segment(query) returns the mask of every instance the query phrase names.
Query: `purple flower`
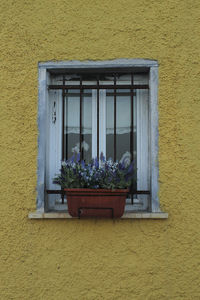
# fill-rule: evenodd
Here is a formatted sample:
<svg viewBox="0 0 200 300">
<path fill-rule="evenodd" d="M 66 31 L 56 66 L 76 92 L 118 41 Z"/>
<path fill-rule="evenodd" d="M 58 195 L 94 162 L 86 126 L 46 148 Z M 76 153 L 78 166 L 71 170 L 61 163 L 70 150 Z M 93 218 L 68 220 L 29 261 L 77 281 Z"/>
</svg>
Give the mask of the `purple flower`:
<svg viewBox="0 0 200 300">
<path fill-rule="evenodd" d="M 132 174 L 133 172 L 133 164 L 130 164 L 130 165 L 127 172 L 128 174 Z"/>
<path fill-rule="evenodd" d="M 105 170 L 108 171 L 109 169 L 109 167 L 107 163 L 105 163 Z"/>
<path fill-rule="evenodd" d="M 101 152 L 100 156 L 100 160 L 103 162 L 105 162 L 105 155 L 104 157 L 103 152 Z"/>
<path fill-rule="evenodd" d="M 115 189 L 122 188 L 127 188 L 129 187 L 135 171 L 134 167 L 133 162 L 129 165 L 125 165 L 124 161 L 120 162 L 113 162 L 111 159 L 106 161 L 102 153 L 101 152 L 100 158 L 103 163 L 99 164 L 99 158 L 92 159 L 91 163 L 85 163 L 85 161 L 80 159 L 80 153 L 72 156 L 69 160 L 62 164 L 62 167 L 60 171 L 60 175 L 54 178 L 54 182 L 64 187 L 69 187 L 99 188 Z"/>
<path fill-rule="evenodd" d="M 123 167 L 121 163 L 119 163 L 119 170 L 123 170 Z"/>
<path fill-rule="evenodd" d="M 70 160 L 70 162 L 72 162 L 73 163 L 75 159 L 75 156 L 74 153 Z"/>
<path fill-rule="evenodd" d="M 85 168 L 85 163 L 83 159 L 81 162 L 82 169 L 83 168 Z"/>
<path fill-rule="evenodd" d="M 81 161 L 80 160 L 80 151 L 77 155 L 76 163 L 77 162 Z"/>
<path fill-rule="evenodd" d="M 95 167 L 98 168 L 99 168 L 99 163 L 98 158 L 95 158 Z"/>
</svg>

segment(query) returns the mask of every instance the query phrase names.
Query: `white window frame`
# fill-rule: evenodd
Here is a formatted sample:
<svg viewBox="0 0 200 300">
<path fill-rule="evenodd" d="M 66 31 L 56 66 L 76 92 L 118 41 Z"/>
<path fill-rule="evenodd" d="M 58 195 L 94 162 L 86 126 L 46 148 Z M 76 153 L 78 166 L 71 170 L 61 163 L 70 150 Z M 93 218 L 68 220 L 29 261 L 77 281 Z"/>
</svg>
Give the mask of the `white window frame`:
<svg viewBox="0 0 200 300">
<path fill-rule="evenodd" d="M 38 106 L 38 128 L 39 132 L 38 141 L 38 157 L 37 180 L 37 211 L 43 213 L 46 211 L 45 179 L 46 165 L 46 140 L 48 124 L 47 120 L 48 104 L 48 96 L 47 90 L 49 82 L 49 70 L 54 69 L 74 69 L 74 71 L 82 69 L 111 68 L 120 68 L 124 69 L 128 68 L 137 69 L 149 69 L 149 137 L 150 141 L 149 146 L 150 170 L 150 188 L 151 192 L 150 209 L 150 213 L 161 213 L 158 193 L 159 191 L 159 186 L 158 179 L 159 175 L 158 160 L 158 62 L 154 60 L 138 59 L 118 59 L 120 60 L 104 61 L 90 61 L 82 62 L 78 61 L 58 62 L 49 62 L 39 63 L 39 83 Z M 167 213 L 162 213 L 165 214 L 161 218 L 167 217 Z"/>
</svg>

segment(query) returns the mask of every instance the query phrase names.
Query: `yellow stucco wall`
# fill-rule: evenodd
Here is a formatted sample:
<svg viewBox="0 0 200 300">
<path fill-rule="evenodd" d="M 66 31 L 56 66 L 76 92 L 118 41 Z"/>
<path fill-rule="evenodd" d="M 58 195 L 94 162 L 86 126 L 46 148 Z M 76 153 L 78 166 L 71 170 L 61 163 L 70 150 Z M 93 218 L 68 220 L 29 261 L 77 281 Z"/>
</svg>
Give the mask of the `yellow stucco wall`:
<svg viewBox="0 0 200 300">
<path fill-rule="evenodd" d="M 0 185 L 1 189 L 0 202 L 0 299 L 40 299 L 44 300 L 81 299 L 102 299 L 167 300 L 180 299 L 193 300 L 200 299 L 200 289 L 199 278 L 200 270 L 199 217 L 200 187 L 199 183 L 200 171 L 200 99 L 200 38 L 200 0 L 194 0 L 139 0 L 66 1 L 62 0 L 0 0 L 0 7 L 0 137 L 1 152 L 0 161 Z M 37 108 L 38 72 L 37 65 L 39 61 L 62 60 L 105 60 L 119 58 L 146 58 L 159 60 L 159 112 L 160 150 L 159 154 L 160 172 L 160 198 L 162 210 L 169 212 L 169 220 L 28 220 L 28 213 L 35 210 L 36 193 L 37 125 Z"/>
</svg>

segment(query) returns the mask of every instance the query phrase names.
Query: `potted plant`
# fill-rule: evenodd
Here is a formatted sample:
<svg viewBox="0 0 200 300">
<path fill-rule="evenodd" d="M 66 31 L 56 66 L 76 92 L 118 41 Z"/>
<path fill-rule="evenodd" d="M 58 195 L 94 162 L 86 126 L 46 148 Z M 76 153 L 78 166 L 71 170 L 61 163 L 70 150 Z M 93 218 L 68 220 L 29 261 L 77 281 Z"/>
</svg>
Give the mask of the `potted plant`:
<svg viewBox="0 0 200 300">
<path fill-rule="evenodd" d="M 100 160 L 94 158 L 90 163 L 86 163 L 82 160 L 80 160 L 80 153 L 76 157 L 74 156 L 70 159 L 62 163 L 61 173 L 54 178 L 54 183 L 58 184 L 66 191 L 69 214 L 73 217 L 89 217 L 120 218 L 124 212 L 125 203 L 128 192 L 133 179 L 134 170 L 133 163 L 127 165 L 123 162 L 114 162 L 110 159 L 105 161 L 105 157 L 101 153 Z"/>
</svg>

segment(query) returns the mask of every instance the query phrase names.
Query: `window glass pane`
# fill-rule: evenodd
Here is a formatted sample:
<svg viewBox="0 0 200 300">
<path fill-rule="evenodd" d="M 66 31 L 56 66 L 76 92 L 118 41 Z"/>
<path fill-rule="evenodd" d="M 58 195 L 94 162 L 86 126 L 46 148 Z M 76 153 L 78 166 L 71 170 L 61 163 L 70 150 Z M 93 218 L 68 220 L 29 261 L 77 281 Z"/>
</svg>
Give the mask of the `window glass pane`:
<svg viewBox="0 0 200 300">
<path fill-rule="evenodd" d="M 73 154 L 79 153 L 80 149 L 80 90 L 69 90 L 65 99 L 65 139 L 64 143 L 65 147 L 66 159 L 70 158 Z M 90 161 L 92 156 L 92 90 L 84 90 L 82 97 L 82 151 L 83 157 L 85 161 Z"/>
<path fill-rule="evenodd" d="M 111 158 L 114 159 L 114 103 L 113 90 L 107 90 L 106 103 L 106 157 L 107 159 Z M 111 96 L 107 96 L 110 95 L 111 93 Z"/>
<path fill-rule="evenodd" d="M 83 159 L 87 162 L 89 162 L 91 160 L 92 156 L 92 90 L 84 90 L 84 92 L 82 98 L 82 143 L 82 147 Z"/>
<path fill-rule="evenodd" d="M 107 74 L 100 74 L 99 78 L 100 82 L 100 84 L 107 85 L 113 85 L 114 77 L 113 75 Z"/>
<path fill-rule="evenodd" d="M 70 74 L 72 75 L 66 75 L 65 78 L 66 82 L 65 80 L 65 85 L 79 85 L 80 83 L 80 76 L 75 74 Z"/>
<path fill-rule="evenodd" d="M 131 84 L 131 75 L 129 74 L 119 74 L 116 78 L 116 84 Z"/>
<path fill-rule="evenodd" d="M 131 135 L 131 96 L 130 89 L 117 89 L 116 92 L 116 158 L 118 161 L 123 160 L 125 157 L 128 163 L 131 159 L 131 147 L 130 143 Z M 106 153 L 106 157 L 114 159 L 114 90 L 107 90 L 106 93 Z M 133 119 L 134 123 L 133 134 L 133 157 L 136 162 L 136 108 L 135 97 L 134 95 L 133 112 Z"/>
<path fill-rule="evenodd" d="M 116 151 L 116 159 L 119 161 L 124 159 L 125 158 L 130 161 L 131 156 L 130 149 L 130 142 L 131 122 L 131 97 L 129 96 L 122 96 L 118 94 L 117 93 L 116 100 Z M 124 92 L 121 90 L 117 90 L 117 92 Z"/>
<path fill-rule="evenodd" d="M 68 159 L 74 154 L 72 153 L 78 153 L 79 151 L 79 143 L 80 137 L 79 139 L 80 127 L 80 91 L 78 90 L 68 90 L 68 94 L 65 98 L 65 139 L 64 143 L 65 147 L 65 158 Z"/>
</svg>

